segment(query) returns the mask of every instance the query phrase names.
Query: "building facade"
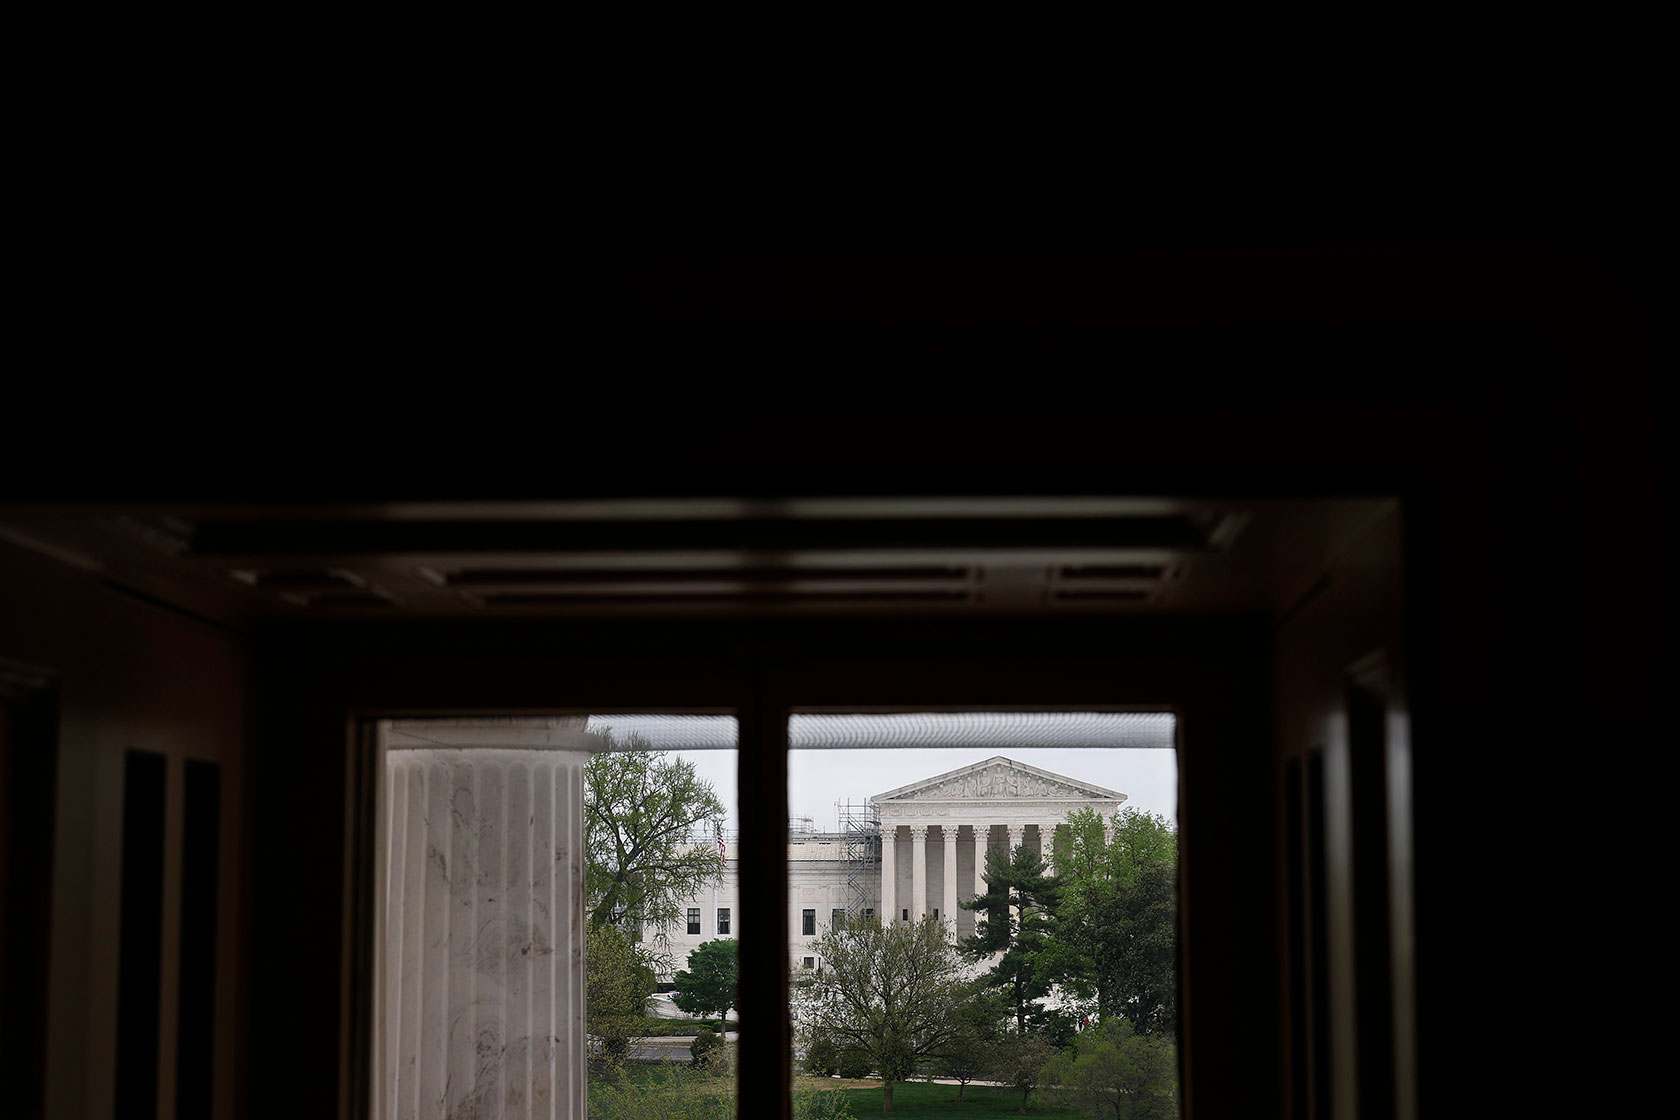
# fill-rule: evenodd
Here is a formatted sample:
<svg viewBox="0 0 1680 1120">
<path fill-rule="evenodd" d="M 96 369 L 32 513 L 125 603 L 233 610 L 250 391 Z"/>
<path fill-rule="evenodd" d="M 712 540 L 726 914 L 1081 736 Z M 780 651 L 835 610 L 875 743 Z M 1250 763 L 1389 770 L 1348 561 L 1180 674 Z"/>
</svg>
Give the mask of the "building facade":
<svg viewBox="0 0 1680 1120">
<path fill-rule="evenodd" d="M 875 795 L 868 800 L 878 821 L 867 844 L 859 844 L 856 828 L 833 832 L 790 830 L 788 842 L 790 961 L 794 968 L 821 968 L 815 942 L 828 928 L 857 916 L 881 916 L 905 923 L 929 915 L 954 923 L 957 938 L 973 934 L 977 916 L 958 905 L 986 891 L 983 877 L 987 847 L 1022 846 L 1048 855 L 1058 825 L 1075 809 L 1092 808 L 1110 817 L 1127 798 L 1124 794 L 1000 756 L 995 757 Z M 725 843 L 725 872 L 717 886 L 685 904 L 686 920 L 668 932 L 672 958 L 680 969 L 694 947 L 714 938 L 738 936 L 742 919 L 738 889 L 736 844 Z"/>
</svg>

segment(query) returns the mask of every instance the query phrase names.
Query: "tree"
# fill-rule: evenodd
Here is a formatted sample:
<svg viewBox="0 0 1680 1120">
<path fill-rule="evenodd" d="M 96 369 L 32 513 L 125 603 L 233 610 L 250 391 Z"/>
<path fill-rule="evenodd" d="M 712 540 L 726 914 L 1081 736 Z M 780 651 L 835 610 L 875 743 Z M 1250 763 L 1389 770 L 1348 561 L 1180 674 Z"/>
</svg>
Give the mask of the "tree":
<svg viewBox="0 0 1680 1120">
<path fill-rule="evenodd" d="M 1020 1113 L 1025 1114 L 1027 1101 L 1031 1093 L 1038 1085 L 1044 1068 L 1056 1054 L 1056 1050 L 1048 1041 L 1033 1033 L 1016 1031 L 1005 1034 L 993 1048 L 993 1079 L 1021 1090 L 1023 1094 Z"/>
<path fill-rule="evenodd" d="M 1022 845 L 1010 852 L 989 847 L 986 858 L 987 894 L 959 903 L 964 909 L 987 912 L 987 918 L 977 920 L 976 933 L 962 942 L 961 950 L 967 957 L 978 961 L 1001 955 L 985 974 L 988 987 L 1005 989 L 1014 1012 L 1018 1032 L 1025 1032 L 1043 1011 L 1038 1001 L 1048 993 L 1055 978 L 1053 962 L 1058 951 L 1052 936 L 1060 890 L 1056 880 L 1048 876 L 1043 858 Z"/>
<path fill-rule="evenodd" d="M 1057 980 L 1073 993 L 1095 998 L 1097 1015 L 1105 1019 L 1124 1013 L 1141 1029 L 1170 1033 L 1176 1026 L 1176 895 L 1177 835 L 1166 818 L 1127 807 L 1108 820 L 1089 808 L 1076 811 L 1067 817 L 1066 842 L 1056 851 L 1056 868 L 1062 889 L 1058 917 L 1060 935 L 1057 955 L 1049 962 Z"/>
<path fill-rule="evenodd" d="M 831 1037 L 844 1055 L 849 1050 L 864 1053 L 884 1083 L 883 1112 L 893 1112 L 895 1083 L 912 1077 L 917 1062 L 942 1050 L 960 1028 L 964 991 L 961 958 L 946 937 L 943 924 L 930 916 L 916 924 L 883 926 L 878 918 L 867 918 L 844 929 L 826 929 L 814 945 L 825 966 L 812 982 L 811 1034 Z"/>
<path fill-rule="evenodd" d="M 1081 1036 L 1076 1050 L 1065 1051 L 1047 1063 L 1040 1081 L 1059 1101 L 1090 1117 L 1118 1120 L 1172 1120 L 1178 1116 L 1176 1049 L 1164 1038 L 1138 1034 L 1126 1020 L 1110 1020 Z"/>
<path fill-rule="evenodd" d="M 688 955 L 688 970 L 677 972 L 674 977 L 675 991 L 673 1002 L 683 1011 L 705 1017 L 715 1010 L 720 1023 L 736 997 L 738 974 L 738 942 L 730 938 L 704 942 Z"/>
<path fill-rule="evenodd" d="M 609 732 L 607 751 L 593 755 L 585 767 L 586 893 L 591 925 L 617 920 L 638 935 L 643 926 L 652 926 L 658 944 L 668 945 L 668 929 L 682 918 L 682 906 L 721 878 L 723 862 L 715 845 L 689 843 L 696 830 L 709 833 L 724 820 L 725 810 L 710 784 L 698 778 L 692 762 L 645 750 L 646 742 L 634 735 L 625 746 L 612 743 Z"/>
<path fill-rule="evenodd" d="M 601 1056 L 615 1062 L 624 1058 L 633 1039 L 639 1036 L 646 1021 L 646 1001 L 655 989 L 656 976 L 635 945 L 622 932 L 609 925 L 604 924 L 588 928 L 586 946 L 586 1029 L 598 1042 Z"/>
<path fill-rule="evenodd" d="M 935 1055 L 935 1068 L 941 1076 L 957 1081 L 959 1088 L 958 1102 L 963 1103 L 967 1084 L 988 1074 L 995 1064 L 994 1046 L 1001 1035 L 1001 1025 L 1011 1014 L 1000 993 L 975 985 L 962 998 L 958 1011 L 958 1029 Z"/>
<path fill-rule="evenodd" d="M 1176 1035 L 1176 995 L 1177 914 L 1176 867 L 1162 863 L 1141 866 L 1133 882 L 1099 910 L 1103 920 L 1097 963 L 1104 990 L 1110 993 L 1112 1006 L 1142 1033 Z"/>
</svg>

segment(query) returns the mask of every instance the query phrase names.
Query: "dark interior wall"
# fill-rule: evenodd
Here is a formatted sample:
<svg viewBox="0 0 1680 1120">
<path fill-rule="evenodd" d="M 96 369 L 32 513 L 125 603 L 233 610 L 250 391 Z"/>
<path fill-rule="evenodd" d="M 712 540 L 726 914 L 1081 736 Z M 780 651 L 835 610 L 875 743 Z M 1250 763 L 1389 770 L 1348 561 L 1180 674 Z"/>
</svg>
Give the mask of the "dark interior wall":
<svg viewBox="0 0 1680 1120">
<path fill-rule="evenodd" d="M 130 1098 L 151 1087 L 164 1115 L 173 1116 L 178 1095 L 211 1107 L 213 1116 L 234 1117 L 244 1028 L 240 928 L 243 814 L 238 801 L 247 735 L 249 673 L 245 643 L 233 634 L 121 595 L 88 574 L 0 541 L 0 658 L 40 669 L 56 680 L 58 768 L 54 835 L 34 838 L 33 849 L 53 861 L 45 1100 L 47 1117 L 149 1115 L 144 1102 L 118 1098 L 118 1065 L 140 1074 L 126 1082 Z M 189 759 L 220 767 L 214 889 L 208 887 L 185 848 L 189 829 L 185 768 Z M 125 852 L 125 800 L 156 821 L 155 840 Z M 186 1065 L 187 1085 L 178 1084 L 180 1041 L 194 1045 L 212 1039 L 211 1062 Z M 124 796 L 132 778 L 128 752 L 156 768 L 157 782 L 133 786 L 138 801 Z M 122 930 L 123 913 L 144 915 L 149 928 Z M 190 955 L 181 957 L 184 927 Z M 143 951 L 124 955 L 124 942 Z"/>
<path fill-rule="evenodd" d="M 1308 1030 L 1282 1033 L 1285 1069 L 1295 1071 L 1288 1084 L 1289 1115 L 1307 1116 L 1305 1100 L 1318 1099 L 1319 1115 L 1371 1115 L 1372 1107 L 1361 1108 L 1361 1092 L 1375 1090 L 1360 1079 L 1360 1048 L 1382 1043 L 1376 1032 L 1363 1030 L 1366 1004 L 1380 994 L 1360 974 L 1356 951 L 1378 951 L 1360 918 L 1388 924 L 1391 902 L 1385 868 L 1372 880 L 1355 858 L 1357 845 L 1387 841 L 1384 803 L 1355 805 L 1355 780 L 1384 779 L 1389 758 L 1375 754 L 1368 741 L 1352 742 L 1349 724 L 1349 691 L 1361 676 L 1375 675 L 1382 694 L 1384 725 L 1398 764 L 1409 770 L 1409 717 L 1401 506 L 1395 499 L 1326 558 L 1305 596 L 1276 625 L 1275 679 L 1277 783 L 1275 816 L 1279 858 L 1302 860 L 1303 895 L 1284 918 L 1277 975 L 1279 1006 L 1308 1019 L 1323 1041 L 1313 1046 Z M 1285 783 L 1297 783 L 1305 814 L 1321 814 L 1315 819 L 1290 820 Z M 1411 983 L 1410 942 L 1403 937 L 1395 948 L 1402 960 L 1396 980 Z M 1322 855 L 1313 868 L 1307 829 L 1322 829 Z M 1314 892 L 1320 892 L 1321 927 L 1314 928 Z M 1392 851 L 1409 865 L 1404 836 Z M 1289 938 L 1302 937 L 1301 952 L 1290 955 Z M 1297 848 L 1283 829 L 1302 829 Z M 1410 1012 L 1411 996 L 1401 994 L 1402 1014 Z M 1410 1098 L 1409 1081 L 1403 1073 L 1401 1094 Z M 1399 1047 L 1410 1062 L 1410 1039 Z M 1385 998 L 1377 1011 L 1392 1013 Z M 1309 767 L 1317 770 L 1307 790 Z M 1282 866 L 1280 881 L 1293 869 Z"/>
<path fill-rule="evenodd" d="M 1433 1113 L 1498 1102 L 1501 1111 L 1615 1111 L 1656 1086 L 1659 1034 L 1638 1028 L 1667 955 L 1658 918 L 1668 773 L 1661 640 L 1662 442 L 1651 346 L 1671 339 L 1593 262 L 1548 250 L 1161 251 L 1086 256 L 781 264 L 626 259 L 504 269 L 476 259 L 457 269 L 392 268 L 381 278 L 429 308 L 420 330 L 366 347 L 308 346 L 378 368 L 436 368 L 483 399 L 521 402 L 512 426 L 396 404 L 386 383 L 336 383 L 332 424 L 265 400 L 257 429 L 230 423 L 172 433 L 161 409 L 134 468 L 90 486 L 69 474 L 43 476 L 28 437 L 5 445 L 32 498 L 299 500 L 562 497 L 606 493 L 984 493 L 1399 494 L 1404 502 L 1408 713 L 1413 723 L 1421 1102 Z M 351 664 L 320 674 L 303 663 L 335 652 L 280 634 L 264 700 L 273 717 L 262 807 L 297 846 L 296 866 L 270 851 L 251 866 L 259 881 L 280 881 L 258 982 L 267 993 L 252 1028 L 299 1055 L 298 1073 L 263 1087 L 322 1112 L 333 1038 L 316 964 L 340 961 L 341 904 L 304 878 L 342 879 L 344 709 L 363 673 Z M 959 346 L 919 350 L 890 338 L 859 356 L 824 362 L 771 348 L 756 366 L 690 353 L 659 331 L 670 324 L 750 338 L 801 324 L 845 337 L 934 324 L 968 329 Z M 464 678 L 492 706 L 532 695 L 542 681 L 467 638 L 425 668 L 401 674 L 416 692 Z M 57 579 L 32 564 L 10 572 L 7 603 L 43 640 L 89 616 L 79 595 L 50 606 Z M 479 325 L 507 319 L 622 332 L 437 341 L 431 311 Z M 762 407 L 815 394 L 824 409 L 776 414 L 731 411 L 724 399 L 750 367 L 769 375 L 749 401 Z M 1289 717 L 1260 737 L 1311 733 L 1311 708 L 1280 696 Z M 530 641 L 551 666 L 575 666 L 578 642 Z M 394 451 L 383 436 L 446 427 L 450 438 Z M 659 398 L 648 386 L 672 374 L 705 408 Z M 1103 325 L 1161 332 L 1082 349 Z M 1271 1028 L 1274 997 L 1230 1012 Z M 103 669 L 144 681 L 145 650 Z M 133 418 L 122 414 L 94 433 L 120 446 Z M 603 385 L 618 396 L 591 418 L 579 407 Z M 284 279 L 307 291 L 328 269 L 314 265 Z M 397 660 L 375 655 L 367 679 L 392 678 Z M 1323 651 L 1312 672 L 1342 674 L 1340 654 Z M 296 685 L 328 689 L 313 717 Z M 1000 338 L 1002 325 L 1040 327 L 1040 338 Z M 1589 1055 L 1563 1075 L 1553 1058 L 1561 1050 Z M 90 431 L 102 423 L 79 406 L 64 412 Z M 286 978 L 299 978 L 308 1001 L 286 999 Z M 716 665 L 670 661 L 702 680 Z M 97 828 L 85 812 L 64 842 Z M 356 301 L 377 282 L 355 273 Z"/>
<path fill-rule="evenodd" d="M 1182 719 L 1181 816 L 1185 881 L 1183 987 L 1186 1052 L 1195 1054 L 1193 1104 L 1196 1116 L 1253 1116 L 1275 1098 L 1275 1055 L 1254 1043 L 1246 1009 L 1272 1000 L 1273 861 L 1262 838 L 1271 835 L 1269 789 L 1269 637 L 1259 619 L 1194 623 L 930 623 L 855 620 L 822 624 L 643 624 L 450 628 L 334 628 L 332 633 L 276 632 L 265 643 L 262 736 L 255 778 L 257 825 L 261 831 L 287 821 L 292 847 L 258 851 L 254 957 L 266 963 L 256 975 L 253 1080 L 269 1086 L 258 1106 L 275 1115 L 319 1114 L 341 1106 L 355 1062 L 349 1048 L 360 965 L 345 917 L 352 874 L 343 823 L 353 768 L 345 721 L 351 714 L 554 708 L 731 707 L 760 697 L 770 711 L 806 705 L 1129 705 L 1173 708 Z M 776 914 L 785 881 L 745 881 L 743 907 Z M 772 812 L 759 843 L 781 852 L 785 812 Z M 780 1005 L 775 990 L 758 994 L 768 1009 Z M 328 1007 L 342 1031 L 321 1030 Z"/>
</svg>

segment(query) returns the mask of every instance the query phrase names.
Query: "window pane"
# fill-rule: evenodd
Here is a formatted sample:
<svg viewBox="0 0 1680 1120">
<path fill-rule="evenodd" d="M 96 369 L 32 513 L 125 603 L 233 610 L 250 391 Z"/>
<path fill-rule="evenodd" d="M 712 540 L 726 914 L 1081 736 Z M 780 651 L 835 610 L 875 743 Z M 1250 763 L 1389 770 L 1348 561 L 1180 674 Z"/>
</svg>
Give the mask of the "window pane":
<svg viewBox="0 0 1680 1120">
<path fill-rule="evenodd" d="M 788 863 L 790 904 L 800 921 L 790 953 L 796 1091 L 837 1084 L 820 1078 L 839 1071 L 841 1091 L 880 1111 L 884 1101 L 920 1102 L 913 1084 L 928 1076 L 963 1082 L 964 1099 L 983 1111 L 1019 1111 L 1023 1094 L 997 1085 L 995 1063 L 980 1058 L 1005 1054 L 1035 1074 L 1062 1051 L 1069 1066 L 1080 1061 L 1079 1034 L 1099 1029 L 1129 1068 L 1152 1070 L 1140 1110 L 1165 1118 L 1176 1115 L 1177 770 L 1175 718 L 1166 713 L 922 713 L 796 715 L 790 718 Z M 898 1006 L 945 1014 L 964 1044 L 934 1048 L 918 1041 L 936 1034 L 925 1021 L 897 1023 L 862 1038 L 852 1026 L 860 1000 L 881 1015 L 894 1015 L 878 994 L 895 991 Z M 1074 1069 L 1059 1090 L 1074 1115 L 1113 1111 L 1099 1088 L 1075 1101 L 1079 1085 L 1100 1085 L 1100 1076 Z M 1048 1087 L 1033 1092 L 1027 1111 L 1049 1111 L 1062 1103 Z M 1026 962 L 1029 980 L 1018 985 L 1004 962 Z M 1085 1046 L 1087 1066 L 1111 1050 Z M 874 1042 L 899 1039 L 893 1054 Z"/>
<path fill-rule="evenodd" d="M 433 1102 L 440 1114 L 499 1116 L 541 1099 L 569 1114 L 607 1114 L 585 1100 L 588 1072 L 607 1062 L 690 1061 L 689 1030 L 673 1030 L 659 1018 L 719 1018 L 734 1010 L 735 942 L 727 936 L 736 898 L 736 721 L 729 715 L 575 715 L 388 721 L 382 724 L 385 775 L 379 843 L 385 902 L 380 918 L 373 1116 L 382 1119 L 412 1112 L 414 1100 Z M 678 971 L 704 978 L 702 989 L 677 1003 Z M 708 910 L 718 918 L 718 936 L 703 929 Z M 491 1060 L 481 1048 L 485 1036 L 499 1041 Z M 585 959 L 586 976 L 571 971 Z"/>
</svg>

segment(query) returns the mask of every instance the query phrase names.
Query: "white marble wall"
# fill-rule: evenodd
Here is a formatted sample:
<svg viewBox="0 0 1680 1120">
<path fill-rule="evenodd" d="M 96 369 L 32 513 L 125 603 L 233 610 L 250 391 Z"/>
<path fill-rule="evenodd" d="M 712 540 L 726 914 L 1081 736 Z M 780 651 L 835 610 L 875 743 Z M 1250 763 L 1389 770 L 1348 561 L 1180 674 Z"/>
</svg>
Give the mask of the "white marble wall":
<svg viewBox="0 0 1680 1120">
<path fill-rule="evenodd" d="M 380 1114 L 391 1120 L 582 1120 L 585 1114 L 583 770 L 587 749 L 517 749 L 477 746 L 467 749 L 389 749 L 387 755 L 387 861 Z"/>
</svg>

